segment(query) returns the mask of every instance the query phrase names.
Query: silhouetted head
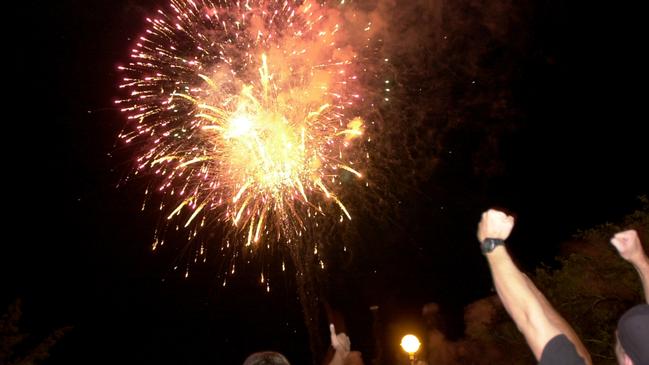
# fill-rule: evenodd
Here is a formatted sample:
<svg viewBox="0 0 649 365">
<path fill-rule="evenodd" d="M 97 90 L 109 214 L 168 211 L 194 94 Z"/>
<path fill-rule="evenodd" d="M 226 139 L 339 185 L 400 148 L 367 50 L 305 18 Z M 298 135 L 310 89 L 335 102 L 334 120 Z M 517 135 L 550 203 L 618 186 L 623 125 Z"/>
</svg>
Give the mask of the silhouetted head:
<svg viewBox="0 0 649 365">
<path fill-rule="evenodd" d="M 252 354 L 244 361 L 243 365 L 290 365 L 289 361 L 281 354 L 276 352 L 257 352 Z"/>
<path fill-rule="evenodd" d="M 616 334 L 616 353 L 619 365 L 649 365 L 649 304 L 641 304 L 633 307 L 623 314 L 618 323 Z"/>
</svg>

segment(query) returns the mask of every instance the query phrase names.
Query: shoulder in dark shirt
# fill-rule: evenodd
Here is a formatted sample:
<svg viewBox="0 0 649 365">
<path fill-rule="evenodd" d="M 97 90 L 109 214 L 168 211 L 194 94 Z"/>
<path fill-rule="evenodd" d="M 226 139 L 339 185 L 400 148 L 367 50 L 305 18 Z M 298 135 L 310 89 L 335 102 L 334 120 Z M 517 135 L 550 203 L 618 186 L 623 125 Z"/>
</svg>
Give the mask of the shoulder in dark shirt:
<svg viewBox="0 0 649 365">
<path fill-rule="evenodd" d="M 586 363 L 584 359 L 579 356 L 573 343 L 569 341 L 565 335 L 561 334 L 554 337 L 547 343 L 542 353 L 539 365 L 585 365 Z"/>
</svg>

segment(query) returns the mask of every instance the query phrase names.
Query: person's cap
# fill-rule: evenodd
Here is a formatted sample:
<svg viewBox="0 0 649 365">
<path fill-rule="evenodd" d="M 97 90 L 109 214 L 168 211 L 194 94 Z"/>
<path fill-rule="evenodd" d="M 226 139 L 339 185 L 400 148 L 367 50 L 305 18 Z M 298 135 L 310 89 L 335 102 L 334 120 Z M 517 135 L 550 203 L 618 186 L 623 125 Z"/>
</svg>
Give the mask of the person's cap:
<svg viewBox="0 0 649 365">
<path fill-rule="evenodd" d="M 634 365 L 649 365 L 649 304 L 641 304 L 633 307 L 624 313 L 618 322 L 618 336 L 620 344 L 626 353 L 633 361 Z"/>
</svg>

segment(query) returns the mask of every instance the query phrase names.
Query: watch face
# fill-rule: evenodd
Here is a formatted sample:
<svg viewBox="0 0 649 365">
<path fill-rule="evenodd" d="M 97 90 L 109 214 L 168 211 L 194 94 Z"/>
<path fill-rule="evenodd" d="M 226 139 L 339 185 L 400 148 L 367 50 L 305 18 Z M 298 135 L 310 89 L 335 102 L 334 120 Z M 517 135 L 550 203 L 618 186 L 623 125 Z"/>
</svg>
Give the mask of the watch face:
<svg viewBox="0 0 649 365">
<path fill-rule="evenodd" d="M 484 240 L 481 246 L 483 254 L 484 253 L 488 253 L 492 251 L 493 249 L 491 240 L 487 239 L 485 240 Z"/>
<path fill-rule="evenodd" d="M 501 239 L 487 238 L 483 241 L 482 246 L 482 251 L 483 253 L 487 253 L 491 252 L 499 245 L 503 244 L 504 240 Z"/>
</svg>

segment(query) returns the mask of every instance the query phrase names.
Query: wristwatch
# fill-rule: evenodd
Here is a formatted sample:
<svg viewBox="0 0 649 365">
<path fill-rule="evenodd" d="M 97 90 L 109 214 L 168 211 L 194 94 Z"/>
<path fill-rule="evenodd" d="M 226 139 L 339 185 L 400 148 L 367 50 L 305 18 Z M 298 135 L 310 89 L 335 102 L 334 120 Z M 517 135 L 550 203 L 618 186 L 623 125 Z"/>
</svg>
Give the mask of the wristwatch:
<svg viewBox="0 0 649 365">
<path fill-rule="evenodd" d="M 503 239 L 491 238 L 485 238 L 481 244 L 481 249 L 483 254 L 486 254 L 492 252 L 496 247 L 500 245 L 504 245 L 504 241 Z"/>
</svg>

